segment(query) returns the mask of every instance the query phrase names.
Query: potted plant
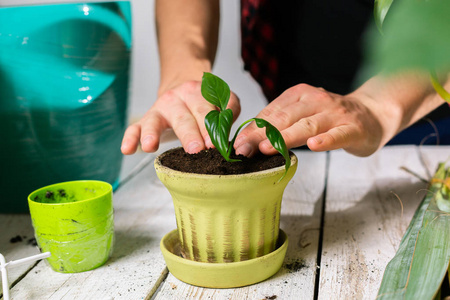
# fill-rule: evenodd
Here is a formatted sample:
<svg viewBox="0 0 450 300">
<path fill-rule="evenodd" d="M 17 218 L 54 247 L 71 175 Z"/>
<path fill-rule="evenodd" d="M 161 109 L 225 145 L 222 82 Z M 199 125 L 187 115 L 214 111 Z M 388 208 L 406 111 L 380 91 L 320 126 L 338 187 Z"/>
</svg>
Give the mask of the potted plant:
<svg viewBox="0 0 450 300">
<path fill-rule="evenodd" d="M 192 284 L 210 287 L 233 287 L 251 284 L 263 280 L 272 275 L 281 267 L 287 245 L 287 236 L 279 229 L 280 213 L 283 191 L 296 171 L 297 159 L 293 153 L 289 152 L 279 131 L 266 120 L 254 118 L 241 124 L 230 143 L 229 136 L 233 117 L 231 109 L 226 109 L 230 95 L 230 88 L 221 78 L 206 72 L 203 77 L 201 89 L 203 97 L 219 109 L 209 112 L 205 118 L 206 128 L 216 149 L 208 149 L 199 154 L 188 155 L 182 148 L 172 149 L 158 156 L 155 161 L 155 168 L 159 178 L 169 191 L 173 200 L 177 224 L 177 230 L 170 233 L 162 240 L 161 247 L 170 271 L 181 280 Z M 271 157 L 260 154 L 257 158 L 250 159 L 233 155 L 233 143 L 240 129 L 250 121 L 255 121 L 257 126 L 266 128 L 266 135 L 280 155 Z M 248 163 L 259 163 L 260 159 L 271 161 L 278 160 L 277 166 L 257 171 L 253 169 L 245 171 L 251 173 L 237 174 L 210 174 L 191 173 L 180 171 L 177 165 L 171 165 L 170 158 L 178 154 L 177 162 L 193 159 L 193 165 L 198 166 L 204 156 L 219 160 L 221 170 L 231 166 L 237 166 Z M 259 271 L 267 259 L 271 260 L 270 267 Z M 240 275 L 245 274 L 244 278 L 236 278 L 237 269 Z"/>
</svg>

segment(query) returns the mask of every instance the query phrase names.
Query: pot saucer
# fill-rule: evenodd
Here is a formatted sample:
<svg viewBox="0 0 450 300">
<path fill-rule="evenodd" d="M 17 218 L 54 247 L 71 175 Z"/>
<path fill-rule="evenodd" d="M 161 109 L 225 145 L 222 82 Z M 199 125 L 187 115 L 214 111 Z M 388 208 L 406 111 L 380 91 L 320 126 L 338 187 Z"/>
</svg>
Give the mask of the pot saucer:
<svg viewBox="0 0 450 300">
<path fill-rule="evenodd" d="M 288 244 L 288 238 L 285 232 L 280 229 L 277 249 L 270 253 L 261 257 L 239 262 L 223 263 L 210 263 L 191 261 L 180 256 L 180 242 L 178 237 L 177 230 L 173 230 L 164 236 L 160 243 L 160 247 L 169 271 L 178 279 L 184 282 L 192 285 L 210 288 L 231 288 L 245 286 L 260 282 L 272 276 L 281 268 L 286 252 Z"/>
</svg>

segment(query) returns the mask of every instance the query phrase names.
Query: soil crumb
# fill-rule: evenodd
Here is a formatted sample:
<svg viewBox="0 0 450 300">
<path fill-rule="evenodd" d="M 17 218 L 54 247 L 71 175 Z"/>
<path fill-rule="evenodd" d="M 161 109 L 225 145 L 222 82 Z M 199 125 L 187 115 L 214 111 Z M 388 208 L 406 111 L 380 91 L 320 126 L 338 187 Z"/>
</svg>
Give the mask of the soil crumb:
<svg viewBox="0 0 450 300">
<path fill-rule="evenodd" d="M 281 154 L 271 156 L 267 156 L 259 153 L 250 158 L 245 157 L 245 156 L 232 154 L 230 157 L 234 159 L 239 159 L 239 162 L 227 162 L 222 156 L 218 150 L 212 148 L 205 150 L 203 150 L 196 154 L 189 154 L 185 152 L 183 148 L 176 148 L 168 151 L 161 159 L 161 164 L 172 169 L 190 173 L 220 175 L 231 175 L 255 172 L 285 165 L 285 160 Z"/>
<path fill-rule="evenodd" d="M 13 237 L 10 239 L 10 243 L 13 243 L 11 244 L 16 243 L 24 241 L 23 240 L 21 236 L 20 235 L 16 235 L 18 236 Z"/>
<path fill-rule="evenodd" d="M 48 190 L 42 193 L 35 196 L 33 200 L 36 202 L 43 203 L 63 203 L 72 202 L 76 201 L 76 200 L 72 194 L 69 198 L 69 196 L 65 190 L 64 189 L 61 189 L 57 190 Z"/>
<path fill-rule="evenodd" d="M 277 299 L 277 295 L 273 295 L 271 296 L 267 296 L 266 295 L 265 300 L 272 300 Z"/>
<path fill-rule="evenodd" d="M 37 246 L 37 242 L 35 238 L 30 238 L 27 242 L 28 245 Z"/>
<path fill-rule="evenodd" d="M 289 272 L 290 273 L 298 272 L 300 270 L 307 267 L 307 266 L 304 260 L 302 259 L 298 259 L 300 260 L 296 260 L 290 263 L 285 264 L 285 267 Z"/>
</svg>

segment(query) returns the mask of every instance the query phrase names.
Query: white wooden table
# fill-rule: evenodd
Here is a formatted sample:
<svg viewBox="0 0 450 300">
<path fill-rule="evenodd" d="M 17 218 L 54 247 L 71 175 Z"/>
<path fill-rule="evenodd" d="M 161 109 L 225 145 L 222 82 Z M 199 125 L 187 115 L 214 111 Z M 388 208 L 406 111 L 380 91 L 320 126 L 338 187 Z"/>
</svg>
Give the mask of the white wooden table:
<svg viewBox="0 0 450 300">
<path fill-rule="evenodd" d="M 299 161 L 298 171 L 286 189 L 282 206 L 281 227 L 287 233 L 290 242 L 283 268 L 270 279 L 255 285 L 233 289 L 209 289 L 192 286 L 179 281 L 168 272 L 159 248 L 161 238 L 176 227 L 172 203 L 170 195 L 157 178 L 152 164 L 155 155 L 141 153 L 125 158 L 121 185 L 114 195 L 116 244 L 112 258 L 103 266 L 95 270 L 76 274 L 63 274 L 52 271 L 43 260 L 9 270 L 10 296 L 14 299 L 236 299 L 375 299 L 385 266 L 393 256 L 418 204 L 425 194 L 426 184 L 418 178 L 428 179 L 434 173 L 438 162 L 447 160 L 450 155 L 450 147 L 445 146 L 435 147 L 398 146 L 387 147 L 368 158 L 358 158 L 339 150 L 328 153 L 315 153 L 307 151 L 296 151 Z M 29 243 L 33 233 L 29 215 L 10 215 L 0 214 L 0 252 L 10 261 L 38 253 L 38 249 Z M 13 242 L 16 236 L 24 237 L 22 241 Z M 406 167 L 417 175 L 407 172 L 401 168 Z M 162 150 L 177 144 L 165 144 Z"/>
</svg>

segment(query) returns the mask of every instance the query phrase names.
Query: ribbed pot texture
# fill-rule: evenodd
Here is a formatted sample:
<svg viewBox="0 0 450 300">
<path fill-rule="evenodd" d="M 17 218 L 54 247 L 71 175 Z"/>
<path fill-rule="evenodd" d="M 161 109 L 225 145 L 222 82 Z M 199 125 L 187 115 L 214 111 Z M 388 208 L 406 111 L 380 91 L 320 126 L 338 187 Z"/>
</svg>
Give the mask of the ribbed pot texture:
<svg viewBox="0 0 450 300">
<path fill-rule="evenodd" d="M 159 178 L 169 191 L 173 200 L 176 217 L 178 233 L 182 249 L 181 250 L 183 257 L 194 261 L 215 263 L 243 261 L 268 254 L 276 249 L 279 230 L 280 212 L 283 193 L 289 181 L 293 176 L 297 167 L 297 157 L 291 152 L 292 165 L 285 177 L 279 181 L 285 171 L 283 166 L 264 171 L 238 175 L 205 175 L 180 172 L 160 165 L 161 158 L 166 152 L 155 160 L 155 168 Z"/>
</svg>

